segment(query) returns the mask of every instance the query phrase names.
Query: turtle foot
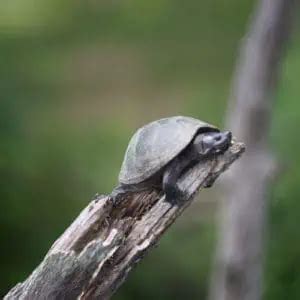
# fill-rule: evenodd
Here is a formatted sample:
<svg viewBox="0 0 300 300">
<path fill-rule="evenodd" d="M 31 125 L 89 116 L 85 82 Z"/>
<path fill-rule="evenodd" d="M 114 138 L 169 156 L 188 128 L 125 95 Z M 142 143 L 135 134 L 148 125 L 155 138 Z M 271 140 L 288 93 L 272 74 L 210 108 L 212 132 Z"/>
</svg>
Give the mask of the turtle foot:
<svg viewBox="0 0 300 300">
<path fill-rule="evenodd" d="M 173 205 L 178 205 L 182 202 L 187 198 L 187 194 L 183 191 L 176 187 L 168 187 L 165 191 L 165 201 Z"/>
</svg>

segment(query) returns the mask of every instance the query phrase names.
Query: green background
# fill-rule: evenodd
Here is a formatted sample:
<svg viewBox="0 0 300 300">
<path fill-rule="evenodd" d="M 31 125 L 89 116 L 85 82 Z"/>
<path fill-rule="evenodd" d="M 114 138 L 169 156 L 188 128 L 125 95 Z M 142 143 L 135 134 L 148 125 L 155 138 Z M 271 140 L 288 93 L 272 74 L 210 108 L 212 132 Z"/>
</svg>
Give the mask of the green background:
<svg viewBox="0 0 300 300">
<path fill-rule="evenodd" d="M 129 138 L 138 127 L 152 120 L 173 115 L 188 115 L 208 121 L 222 127 L 225 116 L 233 69 L 239 47 L 255 2 L 248 0 L 201 0 L 174 1 L 164 0 L 142 1 L 95 0 L 83 1 L 59 0 L 5 0 L 0 2 L 0 247 L 0 296 L 16 283 L 25 279 L 41 260 L 53 242 L 87 204 L 96 192 L 109 193 L 116 184 L 118 172 Z M 300 117 L 300 55 L 299 22 L 297 21 L 283 66 L 280 85 L 276 98 L 272 123 L 271 146 L 282 167 L 282 173 L 272 188 L 270 196 L 269 233 L 267 237 L 264 299 L 300 299 L 300 248 L 298 224 L 300 217 L 299 121 Z M 203 299 L 207 292 L 215 240 L 215 209 L 218 196 L 218 183 L 213 190 L 202 192 L 200 197 L 163 238 L 160 244 L 131 274 L 113 299 Z"/>
</svg>

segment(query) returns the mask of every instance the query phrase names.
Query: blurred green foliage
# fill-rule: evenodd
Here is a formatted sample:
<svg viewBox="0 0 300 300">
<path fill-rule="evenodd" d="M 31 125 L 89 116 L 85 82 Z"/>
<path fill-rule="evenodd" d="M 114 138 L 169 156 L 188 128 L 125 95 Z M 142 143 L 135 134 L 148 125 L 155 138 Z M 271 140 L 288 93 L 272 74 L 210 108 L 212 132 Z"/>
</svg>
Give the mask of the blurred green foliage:
<svg viewBox="0 0 300 300">
<path fill-rule="evenodd" d="M 1 201 L 0 220 L 1 273 L 0 284 L 1 296 L 17 282 L 23 280 L 41 260 L 50 246 L 95 193 L 109 193 L 116 183 L 118 172 L 128 140 L 135 129 L 146 122 L 165 116 L 181 114 L 195 116 L 221 126 L 225 114 L 232 70 L 237 54 L 240 40 L 244 33 L 253 2 L 249 0 L 179 1 L 156 0 L 152 1 L 124 1 L 6 0 L 0 2 L 0 182 Z M 300 142 L 298 138 L 300 57 L 300 41 L 295 33 L 283 69 L 282 80 L 275 104 L 272 131 L 272 148 L 282 163 L 284 174 L 272 189 L 266 259 L 265 299 L 300 299 L 300 243 L 298 239 L 298 220 L 300 216 L 299 161 Z M 116 299 L 201 299 L 206 295 L 214 243 L 214 200 L 206 202 L 204 198 L 216 198 L 212 193 L 204 193 L 192 213 L 188 211 L 163 239 L 158 248 L 146 258 L 116 295 Z"/>
</svg>

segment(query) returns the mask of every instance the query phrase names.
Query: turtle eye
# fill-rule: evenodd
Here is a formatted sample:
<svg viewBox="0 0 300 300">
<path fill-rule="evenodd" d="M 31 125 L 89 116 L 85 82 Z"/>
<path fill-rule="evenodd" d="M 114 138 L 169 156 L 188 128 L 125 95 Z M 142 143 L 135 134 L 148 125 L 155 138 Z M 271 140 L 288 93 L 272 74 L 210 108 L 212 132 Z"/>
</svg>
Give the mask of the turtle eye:
<svg viewBox="0 0 300 300">
<path fill-rule="evenodd" d="M 218 141 L 216 142 L 221 141 L 221 135 L 217 135 L 215 138 L 215 141 Z"/>
</svg>

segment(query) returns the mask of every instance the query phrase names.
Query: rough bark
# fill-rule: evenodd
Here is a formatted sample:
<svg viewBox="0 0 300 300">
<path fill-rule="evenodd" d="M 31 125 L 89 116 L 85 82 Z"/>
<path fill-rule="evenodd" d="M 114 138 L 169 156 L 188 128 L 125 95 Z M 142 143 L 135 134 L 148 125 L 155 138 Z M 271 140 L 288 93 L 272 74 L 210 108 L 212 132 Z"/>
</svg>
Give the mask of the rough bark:
<svg viewBox="0 0 300 300">
<path fill-rule="evenodd" d="M 177 206 L 173 206 L 164 200 L 164 196 L 160 190 L 147 190 L 139 192 L 120 194 L 116 206 L 112 202 L 110 196 L 97 196 L 81 213 L 77 218 L 63 234 L 53 245 L 41 263 L 24 282 L 17 284 L 3 299 L 21 299 L 25 300 L 46 299 L 109 299 L 114 292 L 126 278 L 128 273 L 137 262 L 143 258 L 147 251 L 156 245 L 161 236 L 165 231 L 191 202 L 195 193 L 208 182 L 212 182 L 244 152 L 244 145 L 240 143 L 234 143 L 225 154 L 198 164 L 180 178 L 179 185 L 187 191 L 188 199 Z"/>
<path fill-rule="evenodd" d="M 220 207 L 219 241 L 217 247 L 215 266 L 211 282 L 210 299 L 217 300 L 257 300 L 261 298 L 262 288 L 263 244 L 265 229 L 268 187 L 275 170 L 275 164 L 271 153 L 268 147 L 268 141 L 272 107 L 274 99 L 274 92 L 277 84 L 280 64 L 284 51 L 284 47 L 288 38 L 295 1 L 291 0 L 263 0 L 258 2 L 257 8 L 251 21 L 249 31 L 243 40 L 234 80 L 231 100 L 229 103 L 228 128 L 234 132 L 238 139 L 242 139 L 247 144 L 247 151 L 243 159 L 236 164 L 224 178 L 225 192 Z M 235 189 L 231 188 L 234 183 Z"/>
</svg>

